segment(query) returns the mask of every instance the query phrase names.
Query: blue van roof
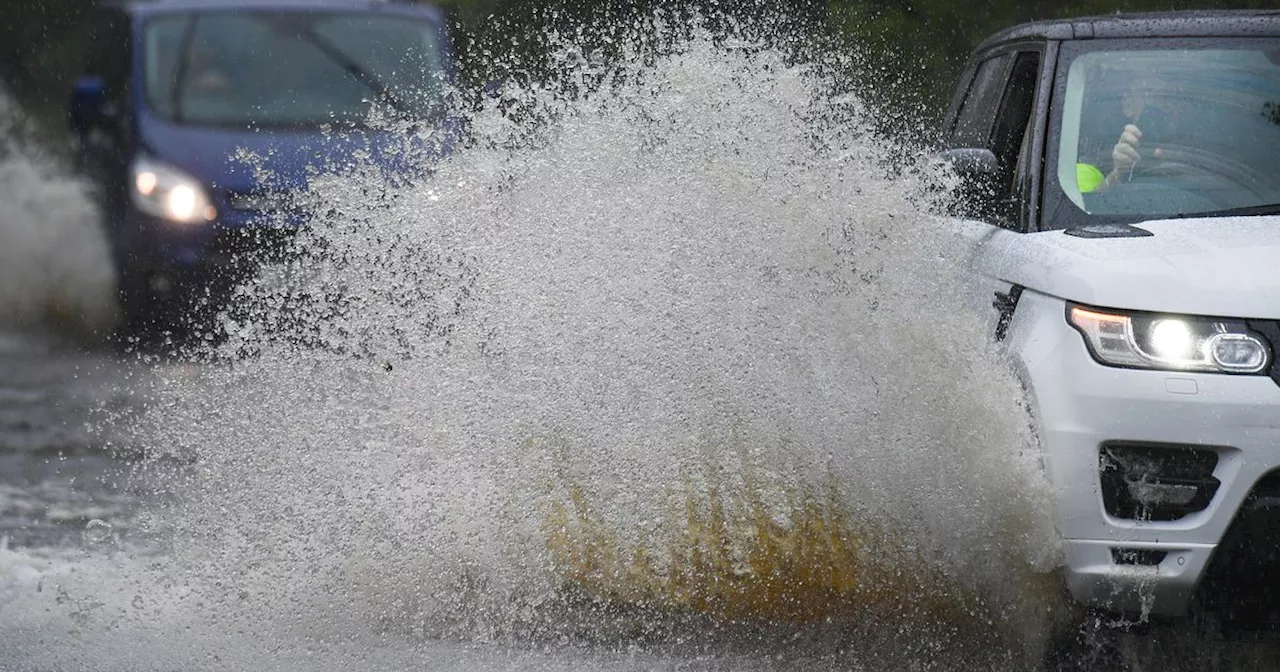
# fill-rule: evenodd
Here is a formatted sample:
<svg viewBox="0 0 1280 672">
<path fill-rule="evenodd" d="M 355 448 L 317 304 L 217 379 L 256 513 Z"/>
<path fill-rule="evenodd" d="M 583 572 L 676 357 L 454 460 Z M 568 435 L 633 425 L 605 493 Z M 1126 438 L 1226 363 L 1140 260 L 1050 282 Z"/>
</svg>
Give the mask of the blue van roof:
<svg viewBox="0 0 1280 672">
<path fill-rule="evenodd" d="M 440 21 L 444 17 L 440 9 L 430 4 L 408 0 L 123 0 L 112 4 L 125 8 L 131 13 L 142 15 L 187 10 L 301 9 L 311 8 L 320 9 L 343 9 L 364 8 L 395 13 L 425 15 Z"/>
</svg>

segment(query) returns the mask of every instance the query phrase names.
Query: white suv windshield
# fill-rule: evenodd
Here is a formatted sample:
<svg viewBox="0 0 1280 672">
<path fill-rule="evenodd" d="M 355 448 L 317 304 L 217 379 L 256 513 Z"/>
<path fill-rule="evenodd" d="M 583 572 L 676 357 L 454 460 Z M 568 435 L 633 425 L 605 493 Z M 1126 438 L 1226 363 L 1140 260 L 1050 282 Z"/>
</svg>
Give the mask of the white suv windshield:
<svg viewBox="0 0 1280 672">
<path fill-rule="evenodd" d="M 1280 204 L 1280 54 L 1273 43 L 1252 48 L 1194 48 L 1088 51 L 1069 61 L 1060 117 L 1056 167 L 1058 189 L 1075 207 L 1089 215 L 1132 217 L 1191 215 Z"/>
<path fill-rule="evenodd" d="M 256 12 L 177 14 L 149 21 L 145 34 L 145 79 L 148 104 L 160 116 L 182 123 L 264 127 L 313 126 L 331 123 L 358 123 L 367 118 L 372 104 L 379 103 L 408 117 L 429 118 L 439 112 L 443 75 L 438 28 L 427 21 L 394 16 L 351 13 Z"/>
</svg>

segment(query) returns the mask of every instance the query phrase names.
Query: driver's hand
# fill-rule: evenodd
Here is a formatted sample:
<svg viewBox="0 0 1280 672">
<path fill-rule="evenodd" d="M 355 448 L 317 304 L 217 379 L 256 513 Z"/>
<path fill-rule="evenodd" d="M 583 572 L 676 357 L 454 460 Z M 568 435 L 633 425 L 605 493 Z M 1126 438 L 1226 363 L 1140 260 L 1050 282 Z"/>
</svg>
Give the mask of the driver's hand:
<svg viewBox="0 0 1280 672">
<path fill-rule="evenodd" d="M 1130 172 L 1140 159 L 1138 148 L 1142 135 L 1141 131 L 1136 125 L 1127 124 L 1112 152 L 1114 170 L 1120 174 L 1126 174 Z"/>
</svg>

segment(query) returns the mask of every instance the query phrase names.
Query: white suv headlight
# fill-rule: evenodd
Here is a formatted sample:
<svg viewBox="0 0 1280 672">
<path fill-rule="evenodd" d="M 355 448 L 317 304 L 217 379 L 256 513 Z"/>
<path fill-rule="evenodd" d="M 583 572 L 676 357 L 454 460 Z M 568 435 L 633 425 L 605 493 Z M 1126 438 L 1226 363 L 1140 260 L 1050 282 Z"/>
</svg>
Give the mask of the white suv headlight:
<svg viewBox="0 0 1280 672">
<path fill-rule="evenodd" d="M 145 213 L 179 223 L 195 224 L 215 220 L 217 212 L 210 201 L 203 185 L 195 178 L 174 166 L 146 157 L 137 157 L 131 167 L 131 193 L 134 204 Z"/>
<path fill-rule="evenodd" d="M 1067 319 L 1083 336 L 1092 356 L 1101 363 L 1114 366 L 1150 369 L 1255 374 L 1263 372 L 1271 362 L 1272 353 L 1267 343 L 1239 320 L 1234 320 L 1095 309 L 1068 303 Z"/>
</svg>

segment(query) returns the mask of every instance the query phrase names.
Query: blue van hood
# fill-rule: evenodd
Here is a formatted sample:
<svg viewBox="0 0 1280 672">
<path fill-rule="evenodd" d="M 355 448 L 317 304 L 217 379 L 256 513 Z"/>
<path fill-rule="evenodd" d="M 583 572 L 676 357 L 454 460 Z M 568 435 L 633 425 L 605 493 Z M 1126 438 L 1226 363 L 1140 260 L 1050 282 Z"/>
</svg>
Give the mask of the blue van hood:
<svg viewBox="0 0 1280 672">
<path fill-rule="evenodd" d="M 163 123 L 146 124 L 143 144 L 154 157 L 177 166 L 220 193 L 245 193 L 261 189 L 294 191 L 307 188 L 309 175 L 318 172 L 347 172 L 364 162 L 370 162 L 385 173 L 406 176 L 423 173 L 451 151 L 456 141 L 456 122 L 447 121 L 432 132 L 414 136 L 405 134 L 367 129 L 325 133 L 319 130 L 252 130 L 178 125 Z M 256 157 L 249 161 L 242 153 Z"/>
</svg>

